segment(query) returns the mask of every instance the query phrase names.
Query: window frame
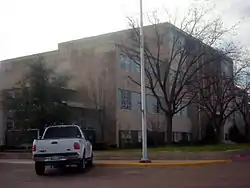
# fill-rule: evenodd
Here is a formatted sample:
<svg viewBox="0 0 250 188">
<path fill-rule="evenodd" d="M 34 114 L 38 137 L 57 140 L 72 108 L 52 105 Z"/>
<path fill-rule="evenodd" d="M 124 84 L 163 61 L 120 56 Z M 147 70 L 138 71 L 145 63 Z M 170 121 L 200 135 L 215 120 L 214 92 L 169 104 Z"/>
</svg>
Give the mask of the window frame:
<svg viewBox="0 0 250 188">
<path fill-rule="evenodd" d="M 120 109 L 125 110 L 132 110 L 132 92 L 128 90 L 120 89 L 118 89 L 119 94 L 120 92 L 119 98 L 120 96 L 119 101 L 119 105 Z M 128 98 L 127 99 L 127 100 L 124 99 Z"/>
</svg>

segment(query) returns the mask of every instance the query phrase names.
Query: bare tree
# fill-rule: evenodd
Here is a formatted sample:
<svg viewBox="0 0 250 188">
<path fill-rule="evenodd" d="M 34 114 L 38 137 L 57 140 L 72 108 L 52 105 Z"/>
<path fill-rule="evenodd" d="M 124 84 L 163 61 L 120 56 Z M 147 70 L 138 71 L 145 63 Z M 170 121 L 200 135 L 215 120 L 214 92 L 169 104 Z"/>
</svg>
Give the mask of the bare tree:
<svg viewBox="0 0 250 188">
<path fill-rule="evenodd" d="M 196 89 L 193 89 L 194 92 L 199 94 L 199 98 L 197 99 L 196 103 L 199 107 L 205 114 L 208 120 L 209 126 L 213 126 L 212 127 L 218 141 L 221 137 L 221 129 L 225 123 L 225 122 L 237 109 L 234 104 L 235 98 L 235 86 L 232 77 L 228 76 L 222 75 L 220 69 L 215 68 L 217 69 L 203 74 L 197 82 L 198 83 Z"/>
<path fill-rule="evenodd" d="M 200 74 L 199 78 L 192 85 L 192 90 L 194 93 L 198 93 L 198 97 L 194 102 L 200 110 L 202 110 L 206 116 L 209 124 L 214 132 L 216 140 L 218 142 L 221 138 L 221 132 L 224 127 L 225 122 L 231 116 L 239 111 L 245 114 L 245 107 L 247 103 L 247 92 L 250 88 L 246 85 L 241 85 L 239 88 L 239 79 L 245 71 L 249 66 L 248 62 L 243 57 L 243 53 L 235 49 L 234 54 L 231 54 L 231 58 L 225 57 L 221 57 L 218 62 L 215 62 L 209 65 L 200 70 Z M 235 68 L 234 63 L 238 64 Z"/>
<path fill-rule="evenodd" d="M 238 111 L 240 114 L 244 122 L 245 126 L 245 134 L 247 139 L 249 140 L 250 122 L 249 106 L 248 102 L 249 98 L 248 95 L 243 94 L 243 96 L 239 96 L 239 97 L 235 99 L 235 105 L 237 106 L 238 110 Z"/>
<path fill-rule="evenodd" d="M 157 100 L 157 104 L 164 113 L 166 118 L 167 125 L 165 137 L 168 143 L 172 143 L 172 120 L 174 115 L 182 110 L 192 103 L 198 94 L 190 93 L 190 88 L 194 80 L 198 78 L 199 70 L 203 68 L 205 65 L 216 61 L 220 58 L 235 52 L 233 48 L 226 48 L 224 47 L 220 49 L 220 53 L 218 53 L 219 45 L 223 39 L 224 35 L 228 33 L 230 29 L 224 29 L 222 20 L 219 18 L 211 19 L 207 19 L 207 17 L 211 12 L 206 9 L 191 8 L 186 16 L 178 22 L 176 18 L 169 16 L 168 23 L 161 23 L 156 13 L 148 17 L 151 24 L 151 26 L 145 28 L 145 47 L 144 51 L 145 59 L 145 72 L 147 80 L 147 87 L 148 91 L 153 93 Z M 130 28 L 131 26 L 129 40 L 118 44 L 124 57 L 127 57 L 140 66 L 139 59 L 140 61 L 140 34 L 138 26 L 135 21 L 129 18 Z M 129 79 L 140 86 L 140 82 L 131 77 Z M 216 51 L 211 47 L 217 47 Z"/>
<path fill-rule="evenodd" d="M 249 81 L 242 86 L 242 84 L 240 88 L 239 85 L 236 89 L 235 95 L 236 95 L 234 102 L 234 104 L 237 109 L 237 111 L 241 116 L 244 122 L 245 126 L 245 134 L 247 139 L 249 140 L 250 126 L 250 120 L 249 103 Z"/>
</svg>

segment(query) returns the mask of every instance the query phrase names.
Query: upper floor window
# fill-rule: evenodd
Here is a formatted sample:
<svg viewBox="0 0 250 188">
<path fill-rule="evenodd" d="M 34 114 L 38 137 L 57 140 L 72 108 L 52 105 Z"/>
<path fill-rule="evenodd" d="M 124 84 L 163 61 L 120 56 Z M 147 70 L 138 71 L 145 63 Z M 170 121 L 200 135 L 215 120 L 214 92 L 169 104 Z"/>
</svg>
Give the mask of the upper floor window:
<svg viewBox="0 0 250 188">
<path fill-rule="evenodd" d="M 173 47 L 175 52 L 180 50 L 184 47 L 185 41 L 185 39 L 183 35 L 178 32 L 177 32 L 173 30 L 171 31 L 169 31 L 168 36 L 167 34 L 166 38 L 170 43 L 171 47 L 170 45 L 171 49 Z"/>
<path fill-rule="evenodd" d="M 124 56 L 120 55 L 119 60 L 119 64 L 120 68 L 121 68 L 130 72 L 140 72 L 140 66 L 138 62 L 129 58 L 129 57 Z"/>
<path fill-rule="evenodd" d="M 129 59 L 125 58 L 127 57 L 121 56 L 120 55 L 119 63 L 121 68 L 127 70 L 131 69 L 130 68 L 130 64 Z"/>
<path fill-rule="evenodd" d="M 130 91 L 119 89 L 118 92 L 118 98 L 121 110 L 122 109 L 130 109 L 132 108 L 131 95 L 131 91 Z"/>
<path fill-rule="evenodd" d="M 132 98 L 132 110 L 139 112 L 141 111 L 141 97 L 140 93 L 134 92 L 133 91 L 131 96 Z"/>
<path fill-rule="evenodd" d="M 162 112 L 159 101 L 157 99 L 154 95 L 147 95 L 146 97 L 147 105 L 146 103 L 147 107 L 147 112 L 150 113 L 158 113 Z M 163 97 L 159 97 L 161 101 L 162 106 L 163 104 Z"/>
<path fill-rule="evenodd" d="M 182 102 L 180 106 L 179 105 L 179 109 L 182 108 L 182 109 L 175 114 L 178 116 L 182 116 L 187 117 L 188 113 L 188 107 L 186 105 L 188 104 L 186 102 Z"/>
</svg>

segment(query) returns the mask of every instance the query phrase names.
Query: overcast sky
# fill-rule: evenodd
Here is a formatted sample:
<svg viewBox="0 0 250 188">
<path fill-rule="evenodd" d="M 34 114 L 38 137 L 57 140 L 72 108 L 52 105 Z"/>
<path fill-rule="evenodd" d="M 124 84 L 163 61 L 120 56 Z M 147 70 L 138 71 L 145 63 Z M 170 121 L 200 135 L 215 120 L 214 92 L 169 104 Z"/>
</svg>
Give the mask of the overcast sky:
<svg viewBox="0 0 250 188">
<path fill-rule="evenodd" d="M 138 17 L 139 13 L 139 0 L 0 0 L 0 60 L 26 55 L 57 49 L 57 44 L 66 41 L 100 34 L 128 28 L 127 23 L 126 16 Z M 172 10 L 182 10 L 186 9 L 193 3 L 199 3 L 216 4 L 215 10 L 222 16 L 225 23 L 229 25 L 241 20 L 241 23 L 237 31 L 237 39 L 246 45 L 250 46 L 250 0 L 144 0 L 144 13 L 149 13 L 157 9 L 162 11 L 163 7 Z"/>
</svg>

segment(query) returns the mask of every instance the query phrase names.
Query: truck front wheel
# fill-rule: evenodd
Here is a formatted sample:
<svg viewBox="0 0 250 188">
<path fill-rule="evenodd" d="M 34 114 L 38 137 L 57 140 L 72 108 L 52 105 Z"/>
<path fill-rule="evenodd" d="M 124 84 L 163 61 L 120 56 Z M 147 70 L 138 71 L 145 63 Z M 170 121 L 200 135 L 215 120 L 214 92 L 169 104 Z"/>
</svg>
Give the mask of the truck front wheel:
<svg viewBox="0 0 250 188">
<path fill-rule="evenodd" d="M 35 162 L 35 170 L 37 175 L 44 175 L 45 171 L 45 165 L 43 163 L 39 162 Z"/>
</svg>

